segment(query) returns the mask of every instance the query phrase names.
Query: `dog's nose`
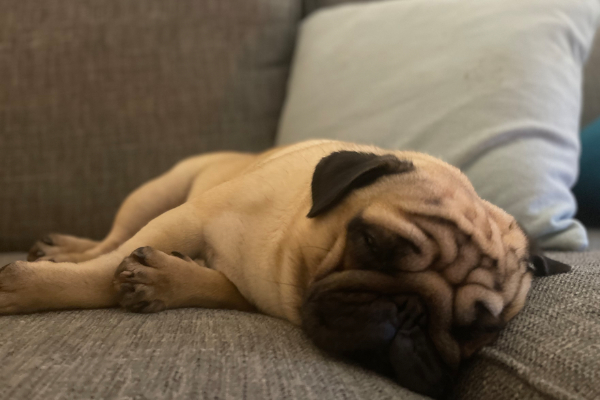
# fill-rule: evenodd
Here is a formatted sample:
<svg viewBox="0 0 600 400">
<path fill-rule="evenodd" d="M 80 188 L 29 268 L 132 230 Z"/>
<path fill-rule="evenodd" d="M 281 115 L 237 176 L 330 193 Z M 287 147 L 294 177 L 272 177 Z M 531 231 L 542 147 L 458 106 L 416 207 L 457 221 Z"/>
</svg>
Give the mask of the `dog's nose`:
<svg viewBox="0 0 600 400">
<path fill-rule="evenodd" d="M 389 348 L 389 358 L 395 377 L 399 384 L 415 392 L 437 399 L 442 399 L 448 396 L 453 383 L 454 372 L 441 358 L 438 352 L 422 326 L 418 324 L 406 324 L 397 333 Z"/>
<path fill-rule="evenodd" d="M 356 362 L 368 368 L 395 378 L 404 387 L 435 398 L 440 398 L 447 390 L 449 372 L 428 335 L 428 320 L 427 309 L 418 294 L 387 293 L 375 290 L 332 284 L 330 279 L 325 279 L 313 285 L 302 307 L 302 319 L 304 330 L 317 346 L 328 353 Z"/>
<path fill-rule="evenodd" d="M 301 311 L 304 328 L 319 347 L 336 354 L 344 354 L 361 351 L 368 351 L 390 345 L 399 330 L 408 331 L 418 326 L 426 330 L 427 322 L 427 308 L 416 293 L 398 293 L 392 279 L 384 278 L 380 283 L 387 284 L 387 288 L 364 285 L 366 279 L 360 279 L 354 271 L 338 274 L 333 274 L 311 285 L 304 302 Z M 378 273 L 361 271 L 360 274 L 379 275 Z M 355 280 L 346 279 L 351 277 Z"/>
</svg>

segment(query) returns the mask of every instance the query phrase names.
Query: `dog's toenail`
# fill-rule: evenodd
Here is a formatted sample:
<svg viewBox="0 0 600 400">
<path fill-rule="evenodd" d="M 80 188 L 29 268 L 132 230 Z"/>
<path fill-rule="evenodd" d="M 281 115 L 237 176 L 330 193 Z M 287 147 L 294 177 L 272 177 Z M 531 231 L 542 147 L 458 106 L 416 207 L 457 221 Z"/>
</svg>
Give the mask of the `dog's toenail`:
<svg viewBox="0 0 600 400">
<path fill-rule="evenodd" d="M 53 259 L 48 259 L 47 261 L 54 263 L 55 263 L 57 262 Z"/>
<path fill-rule="evenodd" d="M 45 236 L 41 241 L 46 244 L 50 246 L 54 246 L 54 244 L 52 240 L 49 236 Z"/>
<path fill-rule="evenodd" d="M 38 250 L 35 254 L 35 256 L 39 258 L 45 256 L 45 252 L 44 252 L 40 250 Z"/>
<path fill-rule="evenodd" d="M 131 271 L 124 271 L 120 273 L 121 276 L 125 278 L 131 277 L 135 274 Z"/>
<path fill-rule="evenodd" d="M 140 301 L 140 302 L 131 306 L 131 310 L 134 312 L 139 312 L 143 311 L 144 308 L 148 307 L 149 303 L 148 301 Z"/>
<path fill-rule="evenodd" d="M 149 247 L 140 247 L 132 252 L 131 256 L 139 263 L 143 265 L 147 266 L 146 261 L 147 253 L 145 249 Z"/>
<path fill-rule="evenodd" d="M 172 251 L 174 252 L 171 252 L 171 256 L 172 255 L 181 259 L 186 259 L 186 255 L 185 257 L 182 253 L 176 251 Z"/>
<path fill-rule="evenodd" d="M 144 251 L 145 247 L 140 247 L 133 251 L 132 255 L 133 255 L 141 259 L 144 259 L 145 257 L 146 256 Z"/>
</svg>

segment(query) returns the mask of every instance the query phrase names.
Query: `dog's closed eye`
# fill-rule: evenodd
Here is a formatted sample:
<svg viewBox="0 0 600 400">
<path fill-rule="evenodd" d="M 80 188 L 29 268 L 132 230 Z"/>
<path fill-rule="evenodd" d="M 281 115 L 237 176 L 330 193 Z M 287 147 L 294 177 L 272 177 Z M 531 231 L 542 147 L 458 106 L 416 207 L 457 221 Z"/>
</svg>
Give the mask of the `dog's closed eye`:
<svg viewBox="0 0 600 400">
<path fill-rule="evenodd" d="M 390 274 L 396 272 L 399 268 L 402 258 L 409 254 L 418 254 L 421 250 L 409 240 L 404 238 L 396 233 L 383 227 L 367 223 L 359 217 L 355 217 L 348 225 L 348 239 L 349 257 L 347 257 L 347 262 L 352 265 L 352 268 L 359 269 L 372 270 Z"/>
</svg>

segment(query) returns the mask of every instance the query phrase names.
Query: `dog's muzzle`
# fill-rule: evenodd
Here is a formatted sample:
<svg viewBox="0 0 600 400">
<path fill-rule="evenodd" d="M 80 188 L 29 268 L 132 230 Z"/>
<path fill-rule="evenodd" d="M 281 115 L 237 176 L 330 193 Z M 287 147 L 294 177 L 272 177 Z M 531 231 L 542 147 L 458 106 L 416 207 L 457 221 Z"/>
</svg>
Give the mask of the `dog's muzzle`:
<svg viewBox="0 0 600 400">
<path fill-rule="evenodd" d="M 403 386 L 413 391 L 435 398 L 442 398 L 446 396 L 452 383 L 455 371 L 443 361 L 428 334 L 428 317 L 425 305 L 417 294 L 395 293 L 362 287 L 340 285 L 336 276 L 331 275 L 311 285 L 302 308 L 302 319 L 304 330 L 317 346 L 326 352 L 358 363 L 363 366 L 392 377 Z"/>
</svg>

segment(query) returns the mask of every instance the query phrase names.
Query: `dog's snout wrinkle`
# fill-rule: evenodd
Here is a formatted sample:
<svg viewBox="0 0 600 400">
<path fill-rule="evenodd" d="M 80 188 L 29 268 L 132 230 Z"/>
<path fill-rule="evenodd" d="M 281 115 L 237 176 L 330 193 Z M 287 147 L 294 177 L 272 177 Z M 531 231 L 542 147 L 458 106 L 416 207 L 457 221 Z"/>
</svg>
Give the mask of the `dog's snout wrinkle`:
<svg viewBox="0 0 600 400">
<path fill-rule="evenodd" d="M 492 341 L 506 322 L 506 315 L 513 316 L 521 303 L 522 285 L 518 278 L 522 272 L 523 256 L 514 244 L 521 240 L 520 232 L 510 228 L 510 221 L 496 218 L 493 210 L 488 210 L 486 203 L 476 204 L 466 219 L 463 208 L 455 213 L 439 208 L 439 214 L 400 209 L 396 218 L 389 218 L 389 208 L 374 207 L 353 220 L 355 224 L 349 225 L 347 245 L 358 243 L 361 253 L 347 248 L 341 269 L 318 281 L 318 291 L 350 290 L 355 300 L 345 299 L 346 307 L 358 305 L 359 311 L 343 311 L 344 324 L 333 324 L 341 331 L 328 337 L 332 344 L 323 341 L 320 345 L 344 349 L 340 342 L 342 336 L 350 354 L 358 342 L 365 343 L 365 338 L 370 338 L 371 350 L 385 356 L 396 372 L 409 377 L 401 383 L 407 387 L 419 382 L 415 389 L 423 393 L 426 387 L 445 384 L 462 360 Z M 380 294 L 367 306 L 359 306 L 362 298 L 354 293 L 362 290 Z M 405 360 L 412 366 L 407 369 L 400 365 Z M 362 324 L 368 327 L 363 330 L 351 328 Z M 521 297 L 511 305 L 518 293 Z M 380 335 L 373 335 L 373 330 L 378 330 Z M 353 228 L 357 234 L 351 237 Z"/>
<path fill-rule="evenodd" d="M 326 351 L 360 363 L 364 366 L 395 376 L 402 385 L 410 389 L 436 397 L 447 390 L 454 370 L 438 352 L 429 332 L 429 311 L 426 302 L 416 290 L 406 292 L 407 288 L 400 285 L 400 280 L 371 271 L 346 271 L 329 277 L 316 284 L 304 307 L 303 320 L 305 331 L 318 347 Z M 373 279 L 382 286 L 374 285 L 373 280 L 365 280 L 366 276 Z"/>
<path fill-rule="evenodd" d="M 413 221 L 421 230 L 425 232 L 427 237 L 431 240 L 435 242 L 437 248 L 438 254 L 436 265 L 447 265 L 453 262 L 458 255 L 459 248 L 456 239 L 456 233 L 457 229 L 456 225 L 449 221 L 436 217 L 413 216 Z"/>
</svg>

